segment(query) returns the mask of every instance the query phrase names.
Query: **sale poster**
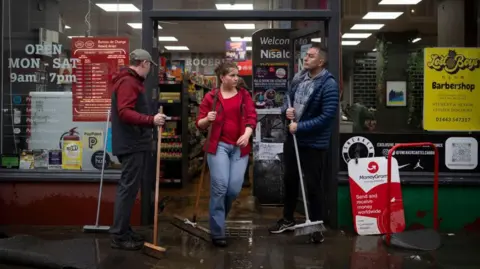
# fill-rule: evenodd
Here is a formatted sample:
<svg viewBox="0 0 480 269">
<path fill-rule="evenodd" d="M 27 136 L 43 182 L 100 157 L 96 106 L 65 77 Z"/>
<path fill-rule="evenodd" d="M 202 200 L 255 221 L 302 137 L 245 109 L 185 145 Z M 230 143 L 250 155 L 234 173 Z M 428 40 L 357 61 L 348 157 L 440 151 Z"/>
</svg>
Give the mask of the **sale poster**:
<svg viewBox="0 0 480 269">
<path fill-rule="evenodd" d="M 70 140 L 68 141 L 64 141 L 63 143 L 62 154 L 62 169 L 69 170 L 81 170 L 82 168 L 82 154 L 83 150 L 82 149 L 82 145 L 81 141 L 74 140 Z"/>
<path fill-rule="evenodd" d="M 280 108 L 282 107 L 285 94 L 287 90 L 288 68 L 288 64 L 280 63 L 267 63 L 269 64 L 258 65 L 254 66 L 254 76 L 253 81 L 255 106 L 258 114 L 272 114 L 267 111 L 276 111 L 277 114 L 280 114 Z"/>
<path fill-rule="evenodd" d="M 86 37 L 72 38 L 72 57 L 77 59 L 75 66 L 73 66 L 73 76 L 76 83 L 72 83 L 73 107 L 73 122 L 91 122 L 106 121 L 108 111 L 111 105 L 111 90 L 109 85 L 113 77 L 120 69 L 120 68 L 129 64 L 129 42 L 128 38 L 124 38 L 114 37 L 110 38 L 106 37 L 99 38 Z"/>
<path fill-rule="evenodd" d="M 356 232 L 360 235 L 375 235 L 388 233 L 389 224 L 392 233 L 397 233 L 402 232 L 405 228 L 405 221 L 398 162 L 395 158 L 392 158 L 390 197 L 388 197 L 387 188 L 387 158 L 383 157 L 376 157 L 372 158 L 361 158 L 349 160 L 348 169 L 354 226 Z M 388 206 L 391 206 L 390 224 L 388 218 Z"/>
</svg>

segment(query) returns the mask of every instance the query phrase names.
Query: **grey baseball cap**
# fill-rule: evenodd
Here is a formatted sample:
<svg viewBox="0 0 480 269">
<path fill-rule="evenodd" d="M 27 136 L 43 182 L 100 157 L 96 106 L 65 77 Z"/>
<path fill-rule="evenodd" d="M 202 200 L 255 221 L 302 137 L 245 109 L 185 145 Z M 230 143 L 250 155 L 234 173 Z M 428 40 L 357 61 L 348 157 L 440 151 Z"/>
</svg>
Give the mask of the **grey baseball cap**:
<svg viewBox="0 0 480 269">
<path fill-rule="evenodd" d="M 141 49 L 134 49 L 130 54 L 130 59 L 133 60 L 144 61 L 148 61 L 157 66 L 157 63 L 154 62 L 150 53 L 145 50 Z"/>
</svg>

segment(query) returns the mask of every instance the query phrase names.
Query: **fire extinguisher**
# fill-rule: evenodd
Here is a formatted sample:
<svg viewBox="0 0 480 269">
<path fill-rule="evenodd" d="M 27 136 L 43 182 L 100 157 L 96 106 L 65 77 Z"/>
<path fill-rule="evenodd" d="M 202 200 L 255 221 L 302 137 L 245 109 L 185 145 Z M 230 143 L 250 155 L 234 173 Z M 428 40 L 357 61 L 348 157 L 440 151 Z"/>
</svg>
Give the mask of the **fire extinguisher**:
<svg viewBox="0 0 480 269">
<path fill-rule="evenodd" d="M 80 139 L 79 133 L 75 130 L 79 127 L 75 127 L 64 133 L 60 136 L 59 147 L 62 151 L 64 141 L 79 141 Z"/>
</svg>

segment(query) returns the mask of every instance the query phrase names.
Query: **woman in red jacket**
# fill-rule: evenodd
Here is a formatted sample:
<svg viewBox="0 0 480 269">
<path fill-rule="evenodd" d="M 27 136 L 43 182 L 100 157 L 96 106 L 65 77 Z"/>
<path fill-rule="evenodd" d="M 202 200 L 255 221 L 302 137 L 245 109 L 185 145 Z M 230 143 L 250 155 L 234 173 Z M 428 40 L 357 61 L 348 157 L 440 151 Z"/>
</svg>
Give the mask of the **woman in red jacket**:
<svg viewBox="0 0 480 269">
<path fill-rule="evenodd" d="M 225 239 L 225 220 L 231 207 L 241 190 L 251 149 L 250 138 L 256 125 L 257 117 L 254 104 L 249 92 L 243 88 L 237 89 L 238 75 L 238 68 L 234 62 L 224 62 L 219 65 L 215 71 L 221 83 L 220 88 L 212 90 L 206 94 L 200 106 L 198 117 L 196 123 L 198 128 L 203 130 L 212 127 L 210 139 L 205 144 L 204 150 L 208 153 L 207 158 L 211 181 L 209 211 L 209 219 L 211 235 L 213 244 L 220 247 L 224 247 L 228 244 Z"/>
</svg>

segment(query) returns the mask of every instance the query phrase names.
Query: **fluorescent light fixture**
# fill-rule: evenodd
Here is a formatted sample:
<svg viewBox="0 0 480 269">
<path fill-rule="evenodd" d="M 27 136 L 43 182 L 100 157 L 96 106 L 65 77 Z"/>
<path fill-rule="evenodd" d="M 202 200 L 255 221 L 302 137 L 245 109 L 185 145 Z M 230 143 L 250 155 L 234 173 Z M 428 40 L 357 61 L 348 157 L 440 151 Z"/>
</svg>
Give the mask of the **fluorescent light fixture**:
<svg viewBox="0 0 480 269">
<path fill-rule="evenodd" d="M 342 35 L 342 38 L 347 39 L 364 39 L 369 37 L 373 34 L 369 33 L 346 33 Z"/>
<path fill-rule="evenodd" d="M 128 25 L 134 29 L 142 29 L 142 23 L 127 23 L 127 25 Z M 158 24 L 158 29 L 162 29 L 163 28 L 159 25 Z"/>
<path fill-rule="evenodd" d="M 421 38 L 416 38 L 412 40 L 411 43 L 415 43 L 421 40 Z"/>
<path fill-rule="evenodd" d="M 378 50 L 375 48 L 371 51 L 376 52 Z"/>
<path fill-rule="evenodd" d="M 252 41 L 252 38 L 250 37 L 231 37 L 231 39 L 230 37 L 231 41 L 235 42 L 239 42 L 243 41 L 250 42 Z"/>
<path fill-rule="evenodd" d="M 381 5 L 415 5 L 422 1 L 423 0 L 383 0 L 378 4 Z"/>
<path fill-rule="evenodd" d="M 216 8 L 219 10 L 252 10 L 254 9 L 253 4 L 215 4 Z"/>
<path fill-rule="evenodd" d="M 378 30 L 385 26 L 383 25 L 385 24 L 356 24 L 352 26 L 351 30 Z"/>
<path fill-rule="evenodd" d="M 354 46 L 358 45 L 361 41 L 344 40 L 343 40 L 342 41 L 342 45 L 345 46 Z"/>
<path fill-rule="evenodd" d="M 171 51 L 177 50 L 175 51 L 187 51 L 190 49 L 186 46 L 165 46 L 164 48 Z"/>
<path fill-rule="evenodd" d="M 95 4 L 100 8 L 107 12 L 138 12 L 140 11 L 137 7 L 132 4 L 116 4 L 100 3 Z"/>
<path fill-rule="evenodd" d="M 390 19 L 392 20 L 397 18 L 403 14 L 403 12 L 368 12 L 363 18 L 363 19 L 368 20 L 379 20 L 381 19 L 386 20 Z"/>
<path fill-rule="evenodd" d="M 84 36 L 68 36 L 69 39 L 75 38 L 79 37 L 78 38 L 86 37 Z"/>
<path fill-rule="evenodd" d="M 67 25 L 66 24 L 64 28 L 67 29 L 71 29 L 71 27 Z"/>
<path fill-rule="evenodd" d="M 175 37 L 171 36 L 159 36 L 158 39 L 160 41 L 177 41 L 179 40 Z"/>
<path fill-rule="evenodd" d="M 311 42 L 320 43 L 321 43 L 321 38 L 313 38 L 312 37 Z"/>
<path fill-rule="evenodd" d="M 252 49 L 252 47 L 251 46 L 247 46 L 246 49 L 247 51 L 251 51 Z"/>
<path fill-rule="evenodd" d="M 225 23 L 227 24 L 224 24 L 226 29 L 233 30 L 250 29 L 255 29 L 255 24 L 231 24 Z"/>
</svg>

